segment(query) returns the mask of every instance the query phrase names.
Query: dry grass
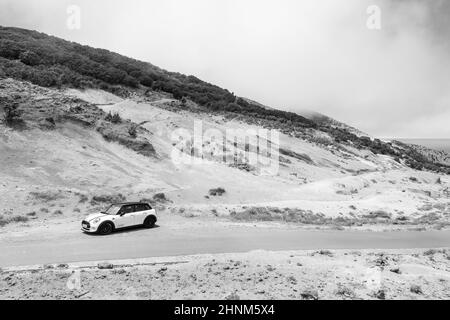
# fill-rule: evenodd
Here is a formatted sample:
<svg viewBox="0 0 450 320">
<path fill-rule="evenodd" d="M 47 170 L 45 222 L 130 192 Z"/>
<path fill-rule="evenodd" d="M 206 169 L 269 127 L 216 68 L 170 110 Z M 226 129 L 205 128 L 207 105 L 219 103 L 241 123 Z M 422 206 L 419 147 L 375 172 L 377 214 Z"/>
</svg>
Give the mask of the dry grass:
<svg viewBox="0 0 450 320">
<path fill-rule="evenodd" d="M 237 221 L 256 222 L 262 222 L 269 221 L 323 226 L 324 225 L 334 227 L 340 231 L 346 227 L 383 224 L 391 223 L 397 225 L 427 225 L 437 229 L 445 228 L 449 226 L 450 222 L 446 221 L 445 217 L 435 214 L 429 214 L 413 219 L 403 216 L 392 219 L 392 214 L 382 210 L 374 211 L 366 215 L 358 216 L 353 215 L 350 217 L 341 216 L 337 217 L 328 217 L 321 213 L 315 213 L 309 210 L 305 210 L 296 208 L 255 207 L 254 207 L 244 208 L 240 211 L 231 211 L 230 218 Z"/>
<path fill-rule="evenodd" d="M 59 199 L 64 198 L 64 196 L 59 192 L 44 191 L 42 192 L 30 192 L 29 195 L 31 197 L 34 199 L 43 201 L 44 202 L 53 202 Z"/>
<path fill-rule="evenodd" d="M 217 187 L 219 188 L 210 189 L 209 191 L 209 195 L 212 196 L 221 196 L 225 193 L 226 193 L 225 189 L 221 187 Z"/>
<path fill-rule="evenodd" d="M 29 220 L 30 219 L 26 216 L 19 216 L 5 217 L 1 215 L 0 216 L 0 227 L 2 227 L 8 224 L 12 223 L 16 222 L 14 223 L 28 222 Z"/>
<path fill-rule="evenodd" d="M 99 195 L 93 196 L 90 202 L 91 205 L 107 204 L 120 203 L 126 201 L 126 197 L 119 193 L 119 194 Z"/>
<path fill-rule="evenodd" d="M 335 218 L 326 217 L 323 213 L 312 213 L 314 212 L 300 209 L 284 208 L 284 209 L 268 207 L 251 207 L 239 212 L 234 211 L 229 215 L 233 220 L 246 221 L 275 221 L 313 225 L 325 225 L 350 226 L 355 224 L 355 219 L 341 217 Z"/>
</svg>

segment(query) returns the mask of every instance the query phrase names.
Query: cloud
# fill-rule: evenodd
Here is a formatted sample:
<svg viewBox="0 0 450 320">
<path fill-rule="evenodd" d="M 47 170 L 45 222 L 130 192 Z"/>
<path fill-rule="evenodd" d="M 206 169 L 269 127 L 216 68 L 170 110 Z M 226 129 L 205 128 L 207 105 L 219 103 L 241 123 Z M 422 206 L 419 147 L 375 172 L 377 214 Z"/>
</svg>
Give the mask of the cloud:
<svg viewBox="0 0 450 320">
<path fill-rule="evenodd" d="M 98 47 L 102 47 L 155 64 L 169 70 L 196 75 L 205 80 L 225 87 L 239 95 L 246 96 L 271 106 L 288 110 L 311 109 L 331 116 L 377 136 L 444 138 L 450 137 L 449 115 L 450 91 L 450 21 L 450 2 L 443 0 L 426 1 L 422 0 L 348 0 L 344 2 L 332 0 L 303 1 L 293 0 L 226 0 L 138 0 L 130 1 L 106 0 L 90 1 L 86 0 L 68 1 L 47 0 L 33 3 L 30 11 L 30 1 L 18 0 L 0 0 L 0 23 L 34 29 Z M 68 31 L 65 26 L 66 10 L 68 3 L 78 4 L 82 10 L 82 30 Z M 369 30 L 366 26 L 368 6 L 374 4 L 381 8 L 381 30 Z"/>
</svg>

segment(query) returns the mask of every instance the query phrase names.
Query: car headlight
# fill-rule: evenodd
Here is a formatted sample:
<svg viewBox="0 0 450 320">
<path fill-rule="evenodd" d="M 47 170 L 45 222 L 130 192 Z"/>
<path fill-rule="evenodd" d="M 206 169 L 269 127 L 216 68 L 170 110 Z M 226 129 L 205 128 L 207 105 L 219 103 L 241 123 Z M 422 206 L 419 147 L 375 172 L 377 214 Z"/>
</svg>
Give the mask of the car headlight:
<svg viewBox="0 0 450 320">
<path fill-rule="evenodd" d="M 93 220 L 92 223 L 95 224 L 99 223 L 101 220 L 100 218 L 97 218 Z"/>
</svg>

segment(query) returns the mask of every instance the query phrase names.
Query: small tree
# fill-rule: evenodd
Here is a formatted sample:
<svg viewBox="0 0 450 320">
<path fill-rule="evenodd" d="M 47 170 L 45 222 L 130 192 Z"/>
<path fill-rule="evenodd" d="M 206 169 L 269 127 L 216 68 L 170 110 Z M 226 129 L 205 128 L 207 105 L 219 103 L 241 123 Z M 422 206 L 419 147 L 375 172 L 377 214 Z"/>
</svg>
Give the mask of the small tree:
<svg viewBox="0 0 450 320">
<path fill-rule="evenodd" d="M 41 59 L 40 58 L 37 54 L 32 51 L 24 51 L 19 55 L 19 59 L 25 64 L 32 66 L 38 65 L 41 63 Z"/>
<path fill-rule="evenodd" d="M 119 113 L 116 112 L 112 114 L 110 110 L 106 115 L 104 119 L 109 122 L 114 123 L 114 124 L 121 123 L 122 120 Z"/>
<path fill-rule="evenodd" d="M 2 101 L 4 112 L 4 123 L 9 126 L 20 124 L 23 122 L 22 115 L 22 111 L 18 109 L 20 104 L 9 101 Z"/>
<path fill-rule="evenodd" d="M 123 122 L 122 121 L 122 120 L 119 113 L 117 112 L 113 114 L 111 122 L 115 124 Z"/>
<path fill-rule="evenodd" d="M 135 124 L 131 125 L 128 129 L 128 132 L 131 137 L 136 138 L 137 136 L 137 125 L 133 125 Z"/>
<path fill-rule="evenodd" d="M 105 119 L 105 121 L 111 122 L 112 120 L 112 115 L 110 110 L 106 115 L 104 119 Z"/>
</svg>

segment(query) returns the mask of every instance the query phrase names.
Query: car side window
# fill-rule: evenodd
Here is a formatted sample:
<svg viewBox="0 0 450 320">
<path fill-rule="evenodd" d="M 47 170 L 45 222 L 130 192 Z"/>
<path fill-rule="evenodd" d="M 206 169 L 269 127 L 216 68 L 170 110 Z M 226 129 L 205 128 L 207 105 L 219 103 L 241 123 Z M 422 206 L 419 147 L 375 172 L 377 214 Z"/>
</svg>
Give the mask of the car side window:
<svg viewBox="0 0 450 320">
<path fill-rule="evenodd" d="M 134 212 L 134 205 L 125 205 L 127 206 L 123 206 L 119 212 L 119 214 L 126 214 Z"/>
<path fill-rule="evenodd" d="M 136 211 L 138 211 L 138 212 L 150 210 L 148 205 L 146 204 L 140 204 L 136 205 Z"/>
</svg>

